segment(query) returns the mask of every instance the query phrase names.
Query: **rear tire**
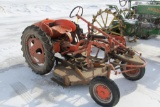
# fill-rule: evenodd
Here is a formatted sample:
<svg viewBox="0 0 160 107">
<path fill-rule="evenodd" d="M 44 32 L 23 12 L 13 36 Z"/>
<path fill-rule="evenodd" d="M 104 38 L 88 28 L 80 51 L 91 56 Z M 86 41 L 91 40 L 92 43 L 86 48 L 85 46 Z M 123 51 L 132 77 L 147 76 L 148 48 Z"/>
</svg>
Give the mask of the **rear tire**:
<svg viewBox="0 0 160 107">
<path fill-rule="evenodd" d="M 96 103 L 102 106 L 106 107 L 110 107 L 114 106 L 119 102 L 120 94 L 118 87 L 115 83 L 115 82 L 108 78 L 102 76 L 98 76 L 98 77 L 93 78 L 90 83 L 89 87 L 89 91 L 91 96 Z"/>
<path fill-rule="evenodd" d="M 21 43 L 22 47 L 21 49 L 23 53 L 24 58 L 25 56 L 26 61 L 31 69 L 36 73 L 42 75 L 43 75 L 50 72 L 53 66 L 55 57 L 54 56 L 54 52 L 52 52 L 52 44 L 50 42 L 48 37 L 45 32 L 40 29 L 39 27 L 32 25 L 28 27 L 23 31 L 23 34 L 21 38 Z M 37 43 L 38 45 L 40 47 L 37 47 Z M 38 58 L 38 62 L 37 60 Z"/>
<path fill-rule="evenodd" d="M 123 72 L 122 75 L 127 79 L 133 81 L 139 80 L 140 79 L 144 76 L 145 72 L 145 68 L 137 68 L 139 69 L 127 72 Z M 133 68 L 121 67 L 121 71 L 132 69 Z M 123 64 L 125 64 L 125 62 L 120 63 Z M 138 71 L 137 72 L 137 70 L 138 70 Z"/>
</svg>

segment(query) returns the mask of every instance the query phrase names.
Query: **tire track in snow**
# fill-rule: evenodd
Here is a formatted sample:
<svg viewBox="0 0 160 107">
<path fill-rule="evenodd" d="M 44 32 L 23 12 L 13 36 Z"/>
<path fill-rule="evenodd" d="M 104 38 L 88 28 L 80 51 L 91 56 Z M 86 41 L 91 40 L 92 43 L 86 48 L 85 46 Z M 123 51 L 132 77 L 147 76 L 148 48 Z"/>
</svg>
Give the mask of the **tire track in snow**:
<svg viewBox="0 0 160 107">
<path fill-rule="evenodd" d="M 24 99 L 28 104 L 31 100 L 32 102 L 32 96 L 29 92 L 27 88 L 26 89 L 25 85 L 20 82 L 16 82 L 12 84 L 10 84 L 13 89 L 16 93 L 22 97 L 22 99 Z"/>
<path fill-rule="evenodd" d="M 49 77 L 47 76 L 43 77 L 45 76 L 42 77 L 38 76 L 30 81 L 33 81 L 35 83 L 31 89 L 31 94 L 34 95 L 35 98 L 37 98 L 39 102 L 42 102 L 47 104 L 52 103 L 57 103 L 55 102 L 60 101 L 66 98 L 68 96 L 65 93 L 65 91 L 61 86 L 57 85 L 58 84 L 54 82 L 47 78 L 51 78 L 50 76 L 52 76 L 51 74 Z M 45 99 L 47 100 L 44 100 Z"/>
</svg>

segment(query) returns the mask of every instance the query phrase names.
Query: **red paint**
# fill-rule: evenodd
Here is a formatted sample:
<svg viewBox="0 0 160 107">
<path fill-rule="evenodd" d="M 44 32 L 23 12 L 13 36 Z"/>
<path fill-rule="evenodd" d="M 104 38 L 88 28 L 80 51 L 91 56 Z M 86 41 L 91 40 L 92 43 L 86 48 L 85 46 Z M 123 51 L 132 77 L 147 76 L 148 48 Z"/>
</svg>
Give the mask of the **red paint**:
<svg viewBox="0 0 160 107">
<path fill-rule="evenodd" d="M 104 85 L 98 85 L 96 88 L 96 92 L 99 98 L 101 98 L 103 100 L 107 100 L 111 97 L 111 93 L 109 89 L 107 89 L 109 88 Z"/>
</svg>

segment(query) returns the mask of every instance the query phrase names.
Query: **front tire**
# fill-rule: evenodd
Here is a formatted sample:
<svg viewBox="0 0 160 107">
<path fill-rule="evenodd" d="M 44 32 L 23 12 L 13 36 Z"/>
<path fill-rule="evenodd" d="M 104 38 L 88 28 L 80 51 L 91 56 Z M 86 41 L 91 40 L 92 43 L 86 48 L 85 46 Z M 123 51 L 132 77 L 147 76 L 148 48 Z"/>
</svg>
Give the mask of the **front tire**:
<svg viewBox="0 0 160 107">
<path fill-rule="evenodd" d="M 34 25 L 32 25 L 28 27 L 23 31 L 23 34 L 21 38 L 21 42 L 23 55 L 25 57 L 26 61 L 31 69 L 36 73 L 42 75 L 43 75 L 50 72 L 53 66 L 54 62 L 54 53 L 52 51 L 52 45 L 49 40 L 45 32 L 38 27 Z"/>
<path fill-rule="evenodd" d="M 144 76 L 145 72 L 145 68 L 137 68 L 137 69 L 127 72 L 123 72 L 122 75 L 127 79 L 133 81 L 139 80 L 140 79 Z M 121 67 L 121 71 L 132 69 L 133 69 L 135 68 L 127 67 L 123 66 L 125 67 Z M 120 64 L 128 64 L 124 62 L 123 62 Z"/>
<path fill-rule="evenodd" d="M 115 82 L 108 78 L 102 76 L 98 76 L 98 77 L 93 78 L 90 83 L 89 86 L 89 91 L 91 96 L 96 103 L 102 106 L 106 107 L 110 107 L 115 106 L 118 102 L 120 97 L 120 93 L 118 87 L 115 83 Z"/>
</svg>

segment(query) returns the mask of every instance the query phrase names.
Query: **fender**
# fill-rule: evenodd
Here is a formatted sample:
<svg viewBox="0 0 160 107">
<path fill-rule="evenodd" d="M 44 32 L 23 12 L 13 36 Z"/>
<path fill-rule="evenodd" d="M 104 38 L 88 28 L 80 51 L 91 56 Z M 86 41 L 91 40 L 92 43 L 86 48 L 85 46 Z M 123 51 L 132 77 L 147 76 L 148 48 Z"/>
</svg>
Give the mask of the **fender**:
<svg viewBox="0 0 160 107">
<path fill-rule="evenodd" d="M 46 19 L 41 21 L 34 24 L 34 25 L 40 27 L 44 32 L 45 30 L 46 34 L 52 38 L 56 38 L 60 36 L 65 33 L 68 35 L 68 32 L 71 32 L 76 30 L 76 25 L 72 22 L 68 20 L 64 19 L 55 20 L 49 19 L 48 18 Z M 72 39 L 69 34 L 70 41 L 72 41 Z"/>
</svg>

